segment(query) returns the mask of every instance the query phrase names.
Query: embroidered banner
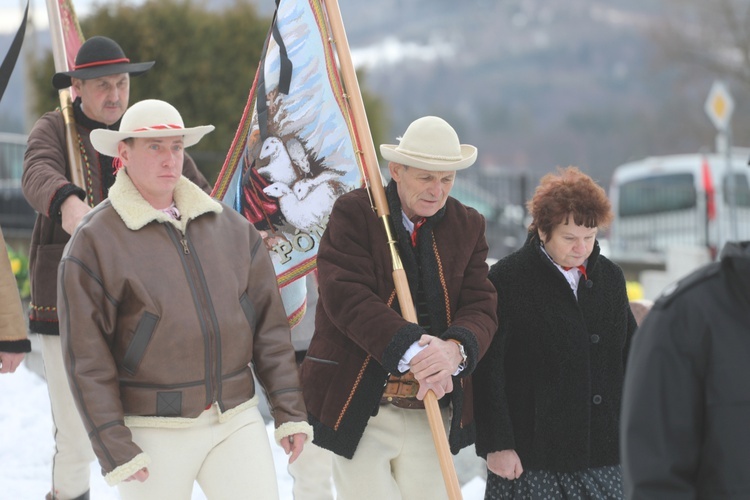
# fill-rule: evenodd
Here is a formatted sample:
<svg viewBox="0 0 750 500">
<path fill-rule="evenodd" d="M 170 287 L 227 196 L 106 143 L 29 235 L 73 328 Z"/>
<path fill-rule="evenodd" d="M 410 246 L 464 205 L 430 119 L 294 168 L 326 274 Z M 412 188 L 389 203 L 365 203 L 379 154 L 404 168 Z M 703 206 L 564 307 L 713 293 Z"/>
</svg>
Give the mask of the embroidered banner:
<svg viewBox="0 0 750 500">
<path fill-rule="evenodd" d="M 331 45 L 323 7 L 318 0 L 280 0 L 265 46 L 261 62 L 233 143 L 214 187 L 213 196 L 233 206 L 260 230 L 266 231 L 275 241 L 271 254 L 290 323 L 294 327 L 304 313 L 306 294 L 303 277 L 315 270 L 317 250 L 334 201 L 340 195 L 363 185 L 356 139 Z"/>
<path fill-rule="evenodd" d="M 75 68 L 75 59 L 79 50 L 85 39 L 81 29 L 71 0 L 46 0 L 54 60 L 55 60 L 55 71 L 67 71 Z M 75 89 L 71 88 L 71 94 Z"/>
<path fill-rule="evenodd" d="M 62 31 L 63 38 L 65 45 L 65 50 L 67 58 L 67 66 L 70 70 L 75 67 L 75 59 L 79 50 L 85 39 L 79 25 L 77 17 L 74 10 L 72 0 L 57 0 Z"/>
</svg>

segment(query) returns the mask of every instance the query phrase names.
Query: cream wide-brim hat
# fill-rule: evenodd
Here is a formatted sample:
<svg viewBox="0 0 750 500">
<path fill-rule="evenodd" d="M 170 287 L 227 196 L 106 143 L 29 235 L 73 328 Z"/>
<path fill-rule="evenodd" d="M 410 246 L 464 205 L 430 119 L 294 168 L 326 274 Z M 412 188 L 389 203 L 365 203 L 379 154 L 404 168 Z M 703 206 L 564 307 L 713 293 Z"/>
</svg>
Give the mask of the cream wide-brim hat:
<svg viewBox="0 0 750 500">
<path fill-rule="evenodd" d="M 433 171 L 450 171 L 463 169 L 469 167 L 476 161 L 477 153 L 477 147 L 470 145 L 461 144 L 455 130 L 443 119 L 433 116 L 426 116 L 413 121 L 406 130 L 398 145 L 384 144 L 380 145 L 380 152 L 384 159 L 407 166 Z"/>
<path fill-rule="evenodd" d="M 208 125 L 185 128 L 181 115 L 175 107 L 165 101 L 150 99 L 139 102 L 130 107 L 124 114 L 121 120 L 119 130 L 96 129 L 91 132 L 90 137 L 93 146 L 100 153 L 112 157 L 118 157 L 118 143 L 125 139 L 182 136 L 184 147 L 189 147 L 199 142 L 203 136 L 215 129 L 214 125 Z"/>
</svg>

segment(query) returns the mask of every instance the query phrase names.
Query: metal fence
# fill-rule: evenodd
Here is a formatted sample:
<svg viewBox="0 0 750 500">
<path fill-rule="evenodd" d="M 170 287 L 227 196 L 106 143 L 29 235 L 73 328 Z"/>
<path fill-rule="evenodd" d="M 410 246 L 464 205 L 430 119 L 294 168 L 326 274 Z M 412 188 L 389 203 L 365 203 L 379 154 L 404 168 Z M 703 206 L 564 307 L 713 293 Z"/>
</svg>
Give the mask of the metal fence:
<svg viewBox="0 0 750 500">
<path fill-rule="evenodd" d="M 23 159 L 26 146 L 26 136 L 21 134 L 0 133 L 0 179 L 4 180 L 15 179 L 20 180 L 23 169 Z"/>
<path fill-rule="evenodd" d="M 23 160 L 26 147 L 26 136 L 19 134 L 0 133 L 0 226 L 6 234 L 30 233 L 36 217 L 36 213 L 30 206 L 23 195 L 21 188 L 21 178 L 23 171 Z"/>
<path fill-rule="evenodd" d="M 486 235 L 489 246 L 489 258 L 499 259 L 521 247 L 526 239 L 527 216 L 525 205 L 528 198 L 529 180 L 530 176 L 525 172 L 510 171 L 501 169 L 482 169 L 475 167 L 458 173 L 451 195 L 463 203 L 478 210 L 486 219 Z"/>
</svg>

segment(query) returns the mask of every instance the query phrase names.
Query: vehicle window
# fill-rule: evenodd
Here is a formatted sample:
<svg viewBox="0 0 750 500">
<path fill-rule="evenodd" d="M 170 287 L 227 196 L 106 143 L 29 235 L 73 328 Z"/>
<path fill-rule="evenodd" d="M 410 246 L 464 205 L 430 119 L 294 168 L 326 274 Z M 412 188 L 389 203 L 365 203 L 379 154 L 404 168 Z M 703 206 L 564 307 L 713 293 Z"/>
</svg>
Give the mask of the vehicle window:
<svg viewBox="0 0 750 500">
<path fill-rule="evenodd" d="M 738 173 L 735 173 L 730 176 L 725 176 L 723 181 L 724 195 L 724 203 L 729 206 L 730 200 L 730 190 L 734 190 L 735 200 L 736 207 L 750 207 L 750 187 L 748 184 L 748 179 L 746 175 Z"/>
<path fill-rule="evenodd" d="M 656 175 L 621 184 L 619 188 L 619 213 L 621 217 L 645 215 L 689 209 L 697 206 L 697 197 L 693 175 L 689 173 L 680 174 Z"/>
</svg>

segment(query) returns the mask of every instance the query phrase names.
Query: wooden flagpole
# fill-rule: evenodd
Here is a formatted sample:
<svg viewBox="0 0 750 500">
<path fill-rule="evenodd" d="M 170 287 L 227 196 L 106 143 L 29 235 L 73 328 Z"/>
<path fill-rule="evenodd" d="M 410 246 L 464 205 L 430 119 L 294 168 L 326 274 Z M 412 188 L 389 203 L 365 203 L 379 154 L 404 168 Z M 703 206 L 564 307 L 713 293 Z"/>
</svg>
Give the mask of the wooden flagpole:
<svg viewBox="0 0 750 500">
<path fill-rule="evenodd" d="M 392 258 L 394 283 L 401 311 L 404 318 L 414 323 L 418 323 L 417 317 L 404 268 L 398 252 L 396 240 L 390 223 L 389 210 L 375 151 L 357 77 L 352 62 L 347 38 L 337 0 L 323 0 L 325 5 L 341 70 L 342 77 L 351 109 L 357 133 L 370 139 L 361 141 L 361 146 L 371 194 L 378 215 L 384 225 Z M 430 389 L 424 399 L 425 406 L 449 499 L 454 500 L 463 498 L 451 455 L 436 394 Z"/>
<path fill-rule="evenodd" d="M 78 145 L 79 138 L 77 132 L 72 103 L 71 88 L 59 90 L 60 107 L 64 118 L 66 137 L 66 147 L 71 179 L 72 183 L 85 190 L 84 168 Z M 59 10 L 58 0 L 46 0 L 54 63 L 56 72 L 69 71 L 65 45 L 62 22 Z"/>
</svg>

